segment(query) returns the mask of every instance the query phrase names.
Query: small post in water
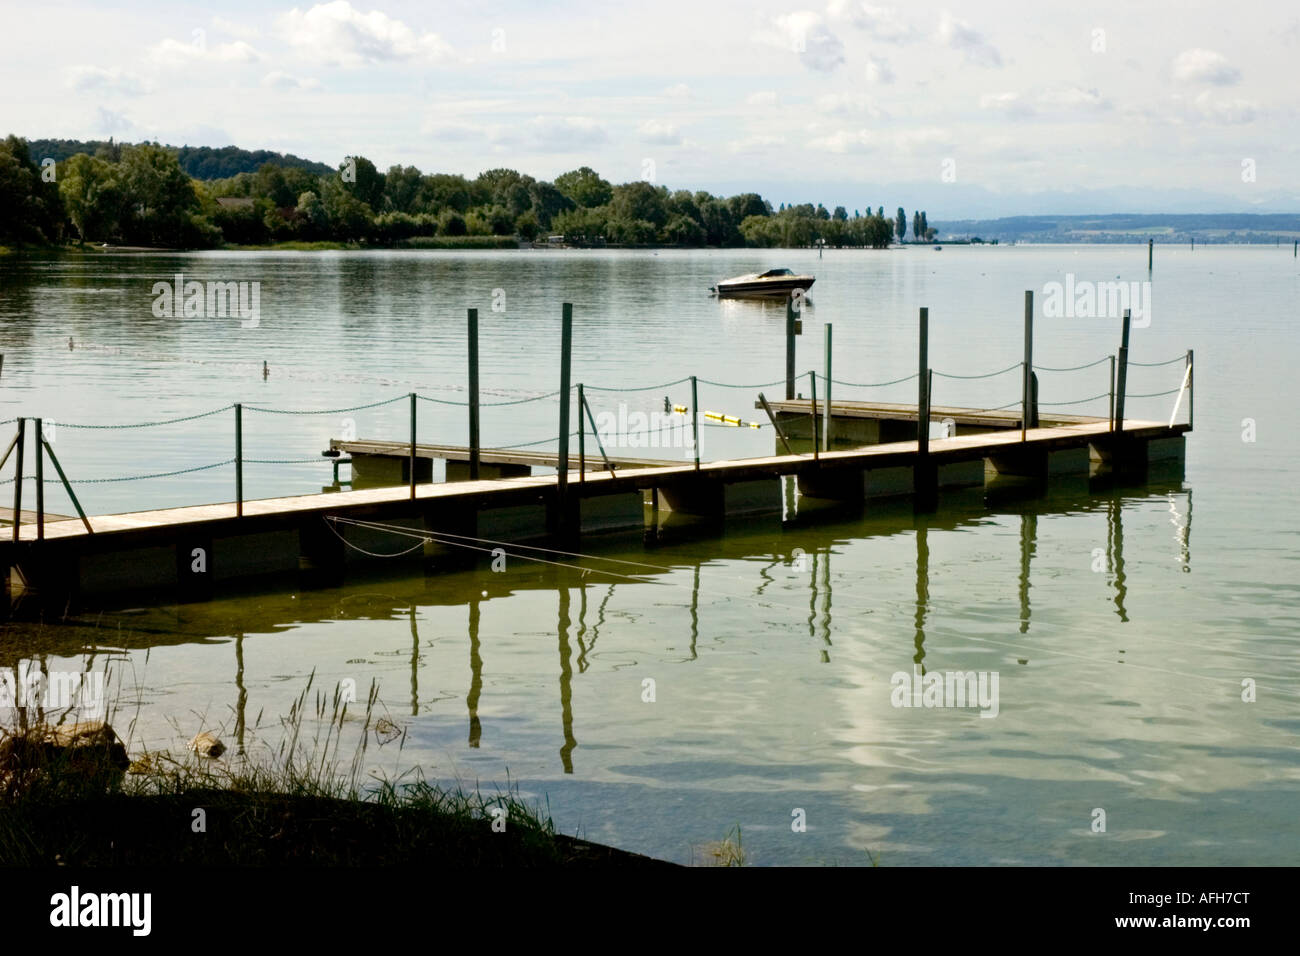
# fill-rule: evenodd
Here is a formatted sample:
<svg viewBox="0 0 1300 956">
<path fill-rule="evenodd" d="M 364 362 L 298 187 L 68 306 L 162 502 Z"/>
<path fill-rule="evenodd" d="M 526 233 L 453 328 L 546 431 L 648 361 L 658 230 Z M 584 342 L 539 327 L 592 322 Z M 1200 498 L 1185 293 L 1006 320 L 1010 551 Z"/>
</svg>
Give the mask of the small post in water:
<svg viewBox="0 0 1300 956">
<path fill-rule="evenodd" d="M 1153 239 L 1148 239 L 1148 268 L 1149 274 L 1152 270 L 1153 264 Z"/>
<path fill-rule="evenodd" d="M 928 430 L 923 419 L 923 410 L 928 408 L 928 307 L 921 307 L 919 311 L 918 415 L 917 420 L 918 424 L 917 429 L 918 453 L 921 457 L 928 454 Z"/>
<path fill-rule="evenodd" d="M 1190 430 L 1193 426 L 1193 405 L 1194 391 L 1193 387 L 1194 377 L 1194 371 L 1193 350 L 1189 348 L 1186 359 L 1188 395 L 1188 426 Z"/>
<path fill-rule="evenodd" d="M 409 397 L 410 438 L 409 445 L 409 496 L 412 501 L 416 496 L 416 462 L 417 426 L 417 411 L 416 407 L 417 399 L 416 392 L 411 392 Z"/>
<path fill-rule="evenodd" d="M 1113 431 L 1115 427 L 1115 403 L 1116 373 L 1116 357 L 1112 354 L 1109 358 L 1109 398 L 1108 417 L 1110 430 Z"/>
</svg>

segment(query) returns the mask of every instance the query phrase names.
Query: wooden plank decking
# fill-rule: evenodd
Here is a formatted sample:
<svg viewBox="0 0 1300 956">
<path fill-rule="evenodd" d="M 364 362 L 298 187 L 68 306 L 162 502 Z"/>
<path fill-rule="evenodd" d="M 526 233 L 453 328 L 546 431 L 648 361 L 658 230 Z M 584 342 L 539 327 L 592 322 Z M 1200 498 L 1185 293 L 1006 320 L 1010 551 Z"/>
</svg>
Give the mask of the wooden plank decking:
<svg viewBox="0 0 1300 956">
<path fill-rule="evenodd" d="M 541 450 L 484 448 L 480 450 L 480 462 L 484 464 L 499 464 L 538 467 L 557 467 L 558 453 Z M 361 439 L 349 440 L 331 439 L 330 448 L 349 455 L 364 456 L 378 456 L 403 459 L 410 458 L 410 443 Z M 470 450 L 467 446 L 417 443 L 415 456 L 419 459 L 441 459 L 460 462 L 469 462 Z M 661 459 L 622 457 L 611 456 L 609 460 L 617 467 L 637 468 L 674 465 L 678 463 Z M 603 463 L 597 445 L 592 440 L 587 451 L 586 462 L 588 470 Z M 570 454 L 570 470 L 577 470 L 581 461 L 577 454 Z"/>
<path fill-rule="evenodd" d="M 1019 406 L 1001 410 L 983 410 L 935 405 L 930 407 L 930 418 L 933 423 L 949 418 L 959 425 L 994 428 L 1020 428 L 1021 410 Z M 918 420 L 917 406 L 913 404 L 855 401 L 844 401 L 832 398 L 832 418 L 863 419 L 914 423 Z M 794 416 L 806 418 L 811 417 L 811 399 L 768 400 L 769 407 L 779 416 Z M 1108 419 L 1091 416 L 1069 415 L 1044 412 L 1040 409 L 1039 420 L 1041 426 L 1108 423 Z M 825 403 L 819 400 L 817 409 L 819 417 L 826 414 Z M 755 402 L 755 408 L 761 409 L 761 403 Z"/>
</svg>

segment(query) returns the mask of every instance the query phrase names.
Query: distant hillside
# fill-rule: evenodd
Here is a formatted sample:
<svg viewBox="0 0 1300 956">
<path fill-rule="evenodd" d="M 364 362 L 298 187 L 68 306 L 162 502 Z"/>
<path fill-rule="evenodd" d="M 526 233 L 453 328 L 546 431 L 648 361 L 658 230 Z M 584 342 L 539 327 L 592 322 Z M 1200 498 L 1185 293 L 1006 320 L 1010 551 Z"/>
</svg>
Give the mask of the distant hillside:
<svg viewBox="0 0 1300 956">
<path fill-rule="evenodd" d="M 986 240 L 997 239 L 1001 242 L 1126 243 L 1153 238 L 1159 242 L 1254 243 L 1300 240 L 1300 214 L 1116 214 L 1092 216 L 1025 216 L 980 220 L 935 221 L 941 239 L 980 238 Z"/>
<path fill-rule="evenodd" d="M 323 175 L 333 172 L 333 168 L 325 164 L 267 150 L 246 150 L 231 146 L 216 148 L 207 147 L 167 146 L 176 155 L 183 170 L 193 178 L 204 180 L 227 178 L 242 172 L 254 172 L 265 163 L 287 168 L 303 169 L 314 175 Z M 112 150 L 129 144 L 110 141 L 83 141 L 59 139 L 33 139 L 29 141 L 30 154 L 37 163 L 48 156 L 59 162 L 79 153 L 95 154 L 101 148 Z"/>
</svg>

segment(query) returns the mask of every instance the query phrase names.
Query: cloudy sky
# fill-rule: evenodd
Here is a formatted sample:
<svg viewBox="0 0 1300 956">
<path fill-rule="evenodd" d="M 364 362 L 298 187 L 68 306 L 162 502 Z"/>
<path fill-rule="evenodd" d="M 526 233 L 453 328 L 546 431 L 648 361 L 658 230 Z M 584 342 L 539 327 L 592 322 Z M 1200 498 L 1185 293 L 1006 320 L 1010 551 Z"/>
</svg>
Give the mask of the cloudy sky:
<svg viewBox="0 0 1300 956">
<path fill-rule="evenodd" d="M 155 139 L 164 143 L 275 149 L 331 163 L 360 152 L 382 168 L 397 163 L 471 175 L 505 165 L 544 178 L 587 163 L 615 182 L 647 177 L 674 188 L 757 189 L 772 200 L 928 208 L 931 220 L 983 215 L 1104 211 L 1300 211 L 1299 7 L 1292 2 L 1012 2 L 1008 0 L 929 2 L 666 0 L 623 2 L 335 0 L 325 3 L 5 2 L 0 47 L 4 131 L 30 137 Z"/>
</svg>

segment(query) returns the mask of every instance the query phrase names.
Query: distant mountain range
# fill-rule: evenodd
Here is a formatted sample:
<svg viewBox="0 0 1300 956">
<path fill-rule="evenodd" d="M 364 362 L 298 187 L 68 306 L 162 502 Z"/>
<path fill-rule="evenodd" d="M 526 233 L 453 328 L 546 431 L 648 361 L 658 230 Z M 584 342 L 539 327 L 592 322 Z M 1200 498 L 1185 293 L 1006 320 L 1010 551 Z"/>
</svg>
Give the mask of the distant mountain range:
<svg viewBox="0 0 1300 956">
<path fill-rule="evenodd" d="M 254 172 L 266 163 L 288 168 L 301 168 L 316 176 L 332 172 L 334 168 L 326 164 L 307 160 L 291 154 L 283 154 L 266 150 L 246 150 L 233 146 L 217 148 L 207 147 L 165 146 L 176 154 L 183 170 L 194 179 L 207 180 L 226 178 L 242 172 Z M 95 154 L 101 147 L 118 148 L 131 144 L 109 141 L 85 141 L 62 139 L 33 139 L 29 141 L 30 156 L 38 163 L 47 156 L 59 162 L 79 153 Z"/>
<path fill-rule="evenodd" d="M 1016 241 L 1050 243 L 1132 243 L 1152 238 L 1159 242 L 1248 243 L 1290 243 L 1300 238 L 1300 214 L 1129 214 L 1046 216 L 1018 216 L 992 219 L 932 220 L 940 241 L 978 237 L 986 241 L 996 239 L 1003 243 Z"/>
</svg>

